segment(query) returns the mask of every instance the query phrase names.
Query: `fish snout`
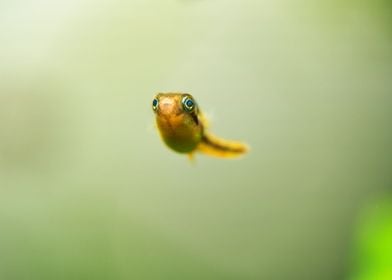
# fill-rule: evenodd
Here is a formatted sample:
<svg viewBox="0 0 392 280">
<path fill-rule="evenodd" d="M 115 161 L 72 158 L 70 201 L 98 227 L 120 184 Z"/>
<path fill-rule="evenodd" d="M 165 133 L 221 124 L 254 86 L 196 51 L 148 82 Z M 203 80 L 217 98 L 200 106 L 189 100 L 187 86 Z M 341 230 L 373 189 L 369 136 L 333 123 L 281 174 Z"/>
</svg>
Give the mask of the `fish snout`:
<svg viewBox="0 0 392 280">
<path fill-rule="evenodd" d="M 177 109 L 177 105 L 175 101 L 171 98 L 162 98 L 159 103 L 159 113 L 165 115 L 171 115 L 176 113 Z"/>
</svg>

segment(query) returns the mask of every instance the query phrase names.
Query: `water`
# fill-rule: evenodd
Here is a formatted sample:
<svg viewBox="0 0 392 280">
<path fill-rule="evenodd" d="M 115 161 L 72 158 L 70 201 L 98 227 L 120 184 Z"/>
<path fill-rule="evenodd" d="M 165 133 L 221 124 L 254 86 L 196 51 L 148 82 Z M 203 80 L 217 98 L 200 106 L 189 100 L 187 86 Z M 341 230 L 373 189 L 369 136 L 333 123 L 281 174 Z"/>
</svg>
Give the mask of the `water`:
<svg viewBox="0 0 392 280">
<path fill-rule="evenodd" d="M 386 2 L 357 3 L 289 1 L 124 1 L 86 1 L 50 2 L 42 0 L 0 4 L 0 279 L 345 279 L 349 277 L 352 240 L 361 209 L 386 194 L 391 186 L 391 133 L 392 47 L 390 5 Z M 197 156 L 195 164 L 165 148 L 154 128 L 151 100 L 158 91 L 185 91 L 191 93 L 211 119 L 212 131 L 222 137 L 246 140 L 252 151 L 242 160 L 229 161 Z"/>
</svg>

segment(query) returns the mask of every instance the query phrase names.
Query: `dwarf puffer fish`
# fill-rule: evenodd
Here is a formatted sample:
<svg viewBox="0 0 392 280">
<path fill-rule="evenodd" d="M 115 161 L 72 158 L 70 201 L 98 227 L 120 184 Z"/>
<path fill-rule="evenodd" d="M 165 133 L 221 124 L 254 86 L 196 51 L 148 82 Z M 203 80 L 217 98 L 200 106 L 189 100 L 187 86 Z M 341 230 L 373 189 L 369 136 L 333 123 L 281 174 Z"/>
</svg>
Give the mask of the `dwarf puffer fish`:
<svg viewBox="0 0 392 280">
<path fill-rule="evenodd" d="M 242 155 L 248 151 L 248 146 L 244 143 L 222 139 L 210 134 L 207 128 L 207 121 L 203 116 L 193 96 L 187 93 L 159 93 L 154 98 L 152 102 L 152 108 L 155 114 L 157 127 L 164 142 L 167 146 L 178 153 L 188 154 L 191 159 L 196 151 L 208 155 L 223 158 L 234 158 Z"/>
</svg>

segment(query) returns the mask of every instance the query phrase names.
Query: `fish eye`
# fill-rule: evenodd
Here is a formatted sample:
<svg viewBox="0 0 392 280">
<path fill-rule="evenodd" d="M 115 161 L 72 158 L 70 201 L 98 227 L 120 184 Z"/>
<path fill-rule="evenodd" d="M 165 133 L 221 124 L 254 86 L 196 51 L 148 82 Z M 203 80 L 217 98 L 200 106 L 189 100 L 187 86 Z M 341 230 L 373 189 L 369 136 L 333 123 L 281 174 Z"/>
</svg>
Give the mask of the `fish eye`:
<svg viewBox="0 0 392 280">
<path fill-rule="evenodd" d="M 158 107 L 158 104 L 159 102 L 157 98 L 154 98 L 152 102 L 152 107 L 154 111 L 156 111 Z"/>
<path fill-rule="evenodd" d="M 194 100 L 190 97 L 188 96 L 186 96 L 182 99 L 182 103 L 185 110 L 189 112 L 193 110 L 195 106 L 195 104 Z"/>
</svg>

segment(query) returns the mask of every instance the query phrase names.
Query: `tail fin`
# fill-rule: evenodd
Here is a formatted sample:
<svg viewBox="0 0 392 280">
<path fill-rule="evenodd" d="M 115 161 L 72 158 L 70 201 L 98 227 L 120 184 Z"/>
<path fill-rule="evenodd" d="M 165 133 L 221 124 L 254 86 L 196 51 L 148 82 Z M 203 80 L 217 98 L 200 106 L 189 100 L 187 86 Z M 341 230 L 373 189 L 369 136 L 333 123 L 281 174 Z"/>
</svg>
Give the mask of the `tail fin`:
<svg viewBox="0 0 392 280">
<path fill-rule="evenodd" d="M 225 140 L 209 134 L 205 134 L 202 138 L 200 143 L 197 148 L 200 152 L 208 155 L 223 158 L 231 158 L 238 157 L 246 153 L 249 149 L 247 145 L 243 143 L 235 141 Z"/>
</svg>

